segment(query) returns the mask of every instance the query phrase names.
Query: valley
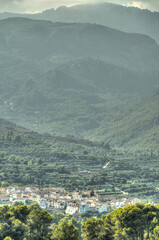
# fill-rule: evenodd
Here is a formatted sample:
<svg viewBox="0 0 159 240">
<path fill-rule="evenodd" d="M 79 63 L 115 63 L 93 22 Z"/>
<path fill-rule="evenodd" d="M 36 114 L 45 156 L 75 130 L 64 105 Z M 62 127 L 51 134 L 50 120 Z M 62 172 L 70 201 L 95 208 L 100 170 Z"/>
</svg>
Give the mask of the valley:
<svg viewBox="0 0 159 240">
<path fill-rule="evenodd" d="M 158 33 L 152 29 L 152 22 L 158 13 L 152 13 L 148 11 L 122 7 L 110 4 L 100 5 L 95 9 L 95 5 L 85 6 L 86 16 L 81 6 L 51 10 L 34 15 L 12 14 L 0 14 L 0 72 L 0 170 L 0 182 L 9 185 L 37 185 L 43 187 L 62 187 L 68 191 L 83 190 L 100 190 L 111 188 L 111 191 L 104 190 L 102 194 L 112 196 L 122 197 L 126 195 L 156 202 L 158 197 L 158 185 L 159 131 L 159 110 L 158 106 L 159 100 L 159 56 Z M 109 14 L 104 18 L 103 12 L 108 14 L 108 9 L 113 12 L 119 9 L 124 12 L 117 25 L 116 17 L 113 22 Z M 147 29 L 141 24 L 142 32 L 136 24 L 150 15 L 149 25 Z M 122 22 L 131 11 L 132 17 L 126 26 Z M 90 11 L 92 12 L 94 20 L 90 21 Z M 81 13 L 81 22 L 77 19 Z M 99 11 L 101 12 L 101 20 L 98 16 Z"/>
<path fill-rule="evenodd" d="M 158 161 L 159 155 L 158 153 L 148 152 L 143 153 L 142 151 L 130 152 L 123 150 L 110 147 L 107 142 L 101 142 L 78 139 L 70 136 L 66 137 L 55 135 L 33 132 L 1 119 L 0 124 L 0 150 L 0 169 L 1 167 L 0 181 L 2 184 L 22 186 L 29 185 L 36 185 L 42 187 L 62 187 L 69 191 L 78 190 L 92 190 L 90 189 L 103 190 L 102 194 L 107 196 L 128 197 L 134 197 L 150 199 L 155 202 L 158 197 Z M 110 187 L 109 191 L 102 189 L 106 189 Z M 129 195 L 124 195 L 126 191 Z"/>
</svg>

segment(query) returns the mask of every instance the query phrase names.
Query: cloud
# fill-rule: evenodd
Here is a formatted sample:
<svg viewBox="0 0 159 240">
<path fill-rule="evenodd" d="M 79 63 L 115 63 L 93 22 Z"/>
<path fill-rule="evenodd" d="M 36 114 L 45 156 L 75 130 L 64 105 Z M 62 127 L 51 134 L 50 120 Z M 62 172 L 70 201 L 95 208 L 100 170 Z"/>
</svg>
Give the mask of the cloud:
<svg viewBox="0 0 159 240">
<path fill-rule="evenodd" d="M 42 11 L 46 9 L 52 8 L 56 8 L 60 6 L 69 6 L 79 4 L 100 2 L 104 2 L 104 0 L 0 0 L 0 12 L 8 11 L 21 12 L 37 12 Z"/>
<path fill-rule="evenodd" d="M 144 9 L 149 9 L 153 11 L 159 11 L 159 0 L 133 0 L 129 2 L 130 7 L 131 6 L 138 7 Z"/>
<path fill-rule="evenodd" d="M 138 1 L 134 1 L 129 4 L 127 5 L 130 6 L 131 6 L 139 8 L 144 9 L 145 7 L 143 3 Z"/>
</svg>

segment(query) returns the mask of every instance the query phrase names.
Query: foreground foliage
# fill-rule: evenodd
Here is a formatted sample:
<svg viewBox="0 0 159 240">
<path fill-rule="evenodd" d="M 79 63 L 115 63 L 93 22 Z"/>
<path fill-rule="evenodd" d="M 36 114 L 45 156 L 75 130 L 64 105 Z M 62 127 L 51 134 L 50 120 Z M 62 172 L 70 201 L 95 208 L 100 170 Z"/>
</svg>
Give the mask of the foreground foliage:
<svg viewBox="0 0 159 240">
<path fill-rule="evenodd" d="M 84 240 L 154 240 L 159 239 L 159 206 L 147 204 L 138 203 L 134 205 L 130 205 L 124 208 L 119 208 L 107 215 L 103 215 L 101 219 L 94 219 L 96 218 L 88 219 L 84 218 L 81 223 L 76 221 L 72 215 L 66 215 L 55 213 L 52 215 L 45 210 L 40 209 L 37 205 L 32 205 L 28 207 L 24 205 L 20 205 L 13 207 L 5 206 L 0 208 L 0 240 L 48 240 L 78 240 L 81 238 Z"/>
</svg>

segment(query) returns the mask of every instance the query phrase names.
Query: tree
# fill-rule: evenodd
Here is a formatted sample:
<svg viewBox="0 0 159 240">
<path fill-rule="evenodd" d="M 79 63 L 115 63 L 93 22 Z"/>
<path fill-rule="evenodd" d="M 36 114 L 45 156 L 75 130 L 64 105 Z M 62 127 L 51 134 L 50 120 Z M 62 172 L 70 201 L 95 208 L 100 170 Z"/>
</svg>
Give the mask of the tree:
<svg viewBox="0 0 159 240">
<path fill-rule="evenodd" d="M 110 232 L 110 239 L 123 240 L 127 240 L 142 239 L 148 239 L 149 233 L 153 231 L 153 230 L 156 225 L 156 220 L 159 219 L 159 211 L 158 207 L 154 206 L 151 204 L 146 204 L 138 203 L 134 205 L 130 205 L 124 208 L 119 208 L 112 212 L 108 215 L 104 217 L 103 216 L 104 225 L 105 229 Z"/>
<path fill-rule="evenodd" d="M 33 209 L 28 216 L 27 221 L 27 223 L 29 227 L 28 239 L 33 240 L 46 240 L 49 230 L 49 226 L 52 220 L 52 218 L 50 214 L 45 210 Z"/>
<path fill-rule="evenodd" d="M 21 136 L 20 135 L 16 135 L 14 139 L 15 142 L 21 142 Z"/>
<path fill-rule="evenodd" d="M 26 205 L 17 205 L 19 206 L 15 206 L 13 209 L 14 216 L 15 218 L 20 220 L 21 222 L 25 223 L 29 213 L 29 210 Z"/>
<path fill-rule="evenodd" d="M 0 222 L 3 223 L 8 223 L 10 217 L 12 217 L 12 214 L 10 210 L 13 209 L 7 205 L 6 205 L 2 207 L 0 207 Z"/>
<path fill-rule="evenodd" d="M 52 222 L 58 224 L 60 220 L 64 218 L 65 216 L 65 214 L 61 213 L 57 212 L 59 213 L 53 213 L 52 218 Z"/>
<path fill-rule="evenodd" d="M 10 235 L 10 225 L 6 223 L 0 223 L 0 239 L 4 239 L 6 236 Z"/>
<path fill-rule="evenodd" d="M 15 201 L 14 203 L 13 201 L 12 207 L 15 207 L 19 205 L 23 205 L 25 204 L 21 201 Z"/>
<path fill-rule="evenodd" d="M 78 228 L 76 228 L 73 224 L 71 220 L 67 221 L 65 218 L 59 223 L 58 227 L 56 224 L 53 224 L 51 228 L 52 230 L 52 234 L 51 239 L 64 240 L 78 240 L 80 239 L 79 235 Z"/>
<path fill-rule="evenodd" d="M 16 239 L 21 240 L 23 240 L 25 235 L 26 234 L 28 230 L 28 226 L 21 222 L 20 220 L 12 218 L 12 222 L 10 228 L 10 234 L 9 234 L 12 238 L 16 240 Z"/>
<path fill-rule="evenodd" d="M 104 144 L 105 149 L 108 151 L 110 151 L 110 144 L 108 142 Z"/>
<path fill-rule="evenodd" d="M 17 219 L 16 220 L 13 216 L 12 218 L 10 218 L 8 223 L 0 223 L 0 239 L 3 239 L 10 236 L 10 237 L 14 239 L 23 240 L 26 232 L 27 232 L 27 226 Z"/>
<path fill-rule="evenodd" d="M 10 237 L 8 235 L 7 238 L 6 236 L 4 240 L 15 240 Z"/>
<path fill-rule="evenodd" d="M 159 238 L 159 226 L 156 226 L 153 230 L 153 231 L 154 232 L 150 233 L 150 237 L 149 240 L 158 240 Z"/>
<path fill-rule="evenodd" d="M 85 222 L 83 222 L 82 227 L 82 233 L 83 231 L 82 238 L 85 240 L 99 240 L 101 236 L 103 228 L 103 221 L 101 219 L 97 219 L 93 218 L 91 219 L 90 219 Z"/>
<path fill-rule="evenodd" d="M 2 181 L 1 184 L 2 189 L 4 187 L 10 186 L 9 185 L 9 183 L 4 181 Z"/>
</svg>

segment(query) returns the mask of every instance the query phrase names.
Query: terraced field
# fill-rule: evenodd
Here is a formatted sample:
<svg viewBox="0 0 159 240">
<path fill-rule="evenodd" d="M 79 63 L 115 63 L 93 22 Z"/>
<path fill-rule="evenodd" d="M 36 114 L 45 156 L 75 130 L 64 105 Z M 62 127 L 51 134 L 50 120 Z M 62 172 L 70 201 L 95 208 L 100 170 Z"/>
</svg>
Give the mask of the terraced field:
<svg viewBox="0 0 159 240">
<path fill-rule="evenodd" d="M 75 138 L 71 136 L 64 137 L 60 136 L 34 132 L 5 121 L 1 119 L 0 122 L 0 167 L 1 171 L 0 176 L 1 185 L 6 184 L 12 184 L 33 185 L 63 187 L 67 190 L 84 189 L 92 189 L 103 190 L 101 194 L 126 197 L 130 196 L 147 197 L 145 198 L 153 197 L 154 201 L 159 196 L 157 188 L 159 187 L 159 169 L 158 164 L 159 156 L 151 152 L 144 153 L 140 152 L 126 152 L 124 149 L 120 151 L 109 146 L 109 144 L 104 142 L 93 142 L 86 140 Z"/>
</svg>

